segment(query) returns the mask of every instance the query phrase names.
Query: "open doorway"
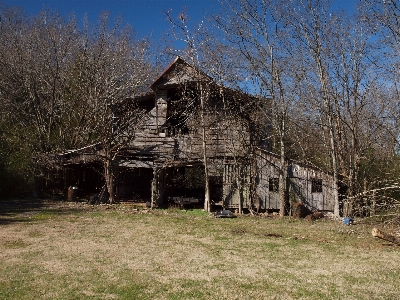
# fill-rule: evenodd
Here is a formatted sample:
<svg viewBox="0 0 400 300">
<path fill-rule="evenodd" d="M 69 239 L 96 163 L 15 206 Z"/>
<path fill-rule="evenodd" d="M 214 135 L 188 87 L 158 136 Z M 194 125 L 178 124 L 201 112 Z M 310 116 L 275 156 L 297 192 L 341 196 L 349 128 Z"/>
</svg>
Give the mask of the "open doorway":
<svg viewBox="0 0 400 300">
<path fill-rule="evenodd" d="M 165 198 L 170 205 L 177 204 L 180 206 L 184 204 L 191 204 L 191 206 L 202 207 L 204 204 L 204 193 L 205 189 L 204 170 L 204 166 L 183 166 L 181 167 L 174 167 L 166 168 L 165 173 Z"/>
<path fill-rule="evenodd" d="M 119 199 L 127 201 L 138 202 L 146 202 L 151 201 L 151 185 L 153 178 L 153 169 L 149 168 L 125 168 L 121 170 L 118 176 L 118 180 L 116 186 L 116 191 Z"/>
</svg>

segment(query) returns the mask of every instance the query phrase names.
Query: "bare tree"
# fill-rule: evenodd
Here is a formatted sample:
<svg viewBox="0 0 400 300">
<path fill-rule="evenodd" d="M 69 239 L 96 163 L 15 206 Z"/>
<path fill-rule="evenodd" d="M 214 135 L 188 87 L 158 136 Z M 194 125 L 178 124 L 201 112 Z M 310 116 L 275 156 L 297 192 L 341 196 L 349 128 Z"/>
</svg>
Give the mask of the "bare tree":
<svg viewBox="0 0 400 300">
<path fill-rule="evenodd" d="M 375 33 L 375 29 L 364 25 L 363 19 L 354 14 L 350 19 L 344 12 L 338 13 L 329 8 L 330 1 L 291 1 L 281 5 L 281 14 L 293 38 L 297 55 L 293 57 L 298 64 L 298 69 L 303 70 L 300 82 L 304 83 L 306 88 L 304 96 L 309 103 L 309 107 L 314 111 L 316 119 L 321 126 L 321 133 L 326 134 L 326 138 L 321 135 L 321 140 L 326 140 L 330 156 L 330 164 L 335 182 L 341 181 L 346 188 L 345 197 L 351 197 L 362 189 L 359 177 L 361 167 L 367 162 L 366 157 L 372 149 L 378 149 L 383 140 L 393 133 L 392 128 L 386 117 L 390 104 L 378 100 L 371 95 L 380 84 L 379 73 L 375 67 L 378 63 L 380 54 L 372 39 Z M 335 188 L 335 214 L 339 215 L 339 199 L 338 188 Z M 392 141 L 385 145 L 391 147 Z"/>
<path fill-rule="evenodd" d="M 21 144 L 26 144 L 39 166 L 53 163 L 49 159 L 55 153 L 79 148 L 96 143 L 102 150 L 97 153 L 103 164 L 105 177 L 111 201 L 114 202 L 113 183 L 113 162 L 132 135 L 133 129 L 142 117 L 141 113 L 130 100 L 145 91 L 150 79 L 154 77 L 152 66 L 149 62 L 150 53 L 149 42 L 145 39 L 136 39 L 130 27 L 123 27 L 120 20 L 111 25 L 107 14 L 100 15 L 98 24 L 94 27 L 86 22 L 83 30 L 77 27 L 75 17 L 66 22 L 58 15 L 45 10 L 33 18 L 26 18 L 22 12 L 6 8 L 1 11 L 0 54 L 0 69 L 2 73 L 0 84 L 2 112 L 7 114 L 14 130 L 9 130 L 9 134 L 15 133 Z"/>
<path fill-rule="evenodd" d="M 75 68 L 71 82 L 70 90 L 72 99 L 79 99 L 85 104 L 84 113 L 79 115 L 85 124 L 84 131 L 88 137 L 87 141 L 101 146 L 101 151 L 96 154 L 101 159 L 104 170 L 104 176 L 111 203 L 115 201 L 114 189 L 115 169 L 114 163 L 118 156 L 134 137 L 134 133 L 144 116 L 132 99 L 146 91 L 146 87 L 153 76 L 153 69 L 149 61 L 149 41 L 135 39 L 130 28 L 121 26 L 118 21 L 111 27 L 107 13 L 100 16 L 99 22 L 93 31 L 89 29 L 88 24 L 85 28 L 82 41 L 83 46 L 75 61 Z"/>
<path fill-rule="evenodd" d="M 279 181 L 280 209 L 280 215 L 285 216 L 289 210 L 288 198 L 286 193 L 287 161 L 287 134 L 290 123 L 288 123 L 288 114 L 295 100 L 291 95 L 293 91 L 293 81 L 291 77 L 293 70 L 290 63 L 290 47 L 286 33 L 273 2 L 269 1 L 224 1 L 224 13 L 219 15 L 214 18 L 217 26 L 232 45 L 241 52 L 242 59 L 245 63 L 243 72 L 250 79 L 249 84 L 261 98 L 272 98 L 272 114 L 264 108 L 264 117 L 272 124 L 273 136 L 267 137 L 272 142 L 273 150 L 278 152 L 280 156 Z"/>
<path fill-rule="evenodd" d="M 61 150 L 64 128 L 62 128 L 62 119 L 66 113 L 64 97 L 69 77 L 69 70 L 76 54 L 78 38 L 76 23 L 74 19 L 64 23 L 61 17 L 46 11 L 41 12 L 35 19 L 29 19 L 11 9 L 7 9 L 2 12 L 1 31 L 0 37 L 2 41 L 0 50 L 1 60 L 0 66 L 3 74 L 1 81 L 2 96 L 7 105 L 10 116 L 20 129 L 18 133 L 22 139 L 27 141 L 34 154 L 45 153 Z"/>
<path fill-rule="evenodd" d="M 8 136 L 18 143 L 22 152 L 29 158 L 35 158 L 28 164 L 35 178 L 39 178 L 44 174 L 43 170 L 51 167 L 53 162 L 50 158 L 51 154 L 62 150 L 65 135 L 71 128 L 64 128 L 63 117 L 69 112 L 65 110 L 65 93 L 69 75 L 69 69 L 76 53 L 78 38 L 77 27 L 74 18 L 66 22 L 58 15 L 45 10 L 32 18 L 25 17 L 22 12 L 12 8 L 4 8 L 1 12 L 1 25 L 0 67 L 2 75 L 0 82 L 1 95 L 3 110 L 8 116 Z M 36 190 L 40 187 L 36 185 Z"/>
<path fill-rule="evenodd" d="M 209 212 L 211 207 L 210 202 L 209 170 L 208 166 L 207 149 L 206 125 L 205 114 L 207 103 L 210 97 L 210 87 L 211 79 L 203 73 L 196 67 L 199 66 L 199 61 L 197 45 L 198 40 L 196 35 L 192 35 L 192 33 L 189 29 L 187 23 L 187 17 L 184 12 L 180 13 L 177 20 L 171 16 L 171 12 L 167 12 L 167 18 L 173 27 L 172 26 L 172 31 L 175 38 L 186 43 L 187 49 L 186 57 L 188 58 L 190 64 L 195 67 L 196 74 L 193 75 L 198 79 L 197 86 L 197 92 L 199 93 L 200 107 L 200 117 L 202 132 L 202 140 L 203 158 L 205 181 L 205 189 L 204 210 Z"/>
<path fill-rule="evenodd" d="M 253 97 L 240 91 L 249 87 L 244 84 L 245 78 L 244 66 L 241 62 L 241 55 L 238 50 L 219 41 L 220 36 L 216 35 L 213 27 L 206 27 L 203 23 L 194 31 L 189 31 L 186 21 L 186 16 L 181 14 L 177 22 L 168 14 L 169 20 L 178 31 L 175 35 L 177 39 L 181 38 L 186 42 L 188 47 L 184 49 L 182 55 L 197 68 L 201 68 L 208 75 L 200 77 L 201 81 L 198 86 L 200 97 L 200 117 L 202 131 L 203 151 L 203 161 L 207 161 L 204 167 L 208 169 L 208 159 L 219 156 L 224 151 L 225 163 L 232 167 L 228 173 L 233 186 L 229 194 L 235 190 L 239 201 L 238 212 L 242 213 L 246 198 L 248 209 L 252 209 L 252 194 L 250 190 L 254 187 L 254 181 L 251 177 L 250 168 L 254 149 L 254 141 L 261 126 L 256 126 L 253 119 L 255 112 L 254 108 L 261 100 L 257 97 Z M 222 146 L 221 152 L 217 153 L 216 138 Z M 216 159 L 212 160 L 215 168 Z M 208 179 L 208 170 L 205 175 Z M 210 188 L 206 186 L 206 191 Z M 207 209 L 207 203 L 204 208 Z"/>
<path fill-rule="evenodd" d="M 339 216 L 339 185 L 340 180 L 347 189 L 346 196 L 350 196 L 360 191 L 359 168 L 365 164 L 365 157 L 371 148 L 377 149 L 387 136 L 397 136 L 391 125 L 395 118 L 391 117 L 392 122 L 387 121 L 388 112 L 393 110 L 393 106 L 373 98 L 372 94 L 382 89 L 379 83 L 379 76 L 376 67 L 379 55 L 371 41 L 376 29 L 364 26 L 363 19 L 355 15 L 350 18 L 344 13 L 334 11 L 330 6 L 330 1 L 295 0 L 291 1 L 241 1 L 223 1 L 224 12 L 214 18 L 216 24 L 230 44 L 240 51 L 246 64 L 242 73 L 253 79 L 252 85 L 261 94 L 269 94 L 273 100 L 273 112 L 271 121 L 273 125 L 273 140 L 278 141 L 279 147 L 275 147 L 281 158 L 280 192 L 282 216 L 285 209 L 285 159 L 298 156 L 307 161 L 323 167 L 332 172 L 336 186 L 334 194 L 335 214 Z M 393 144 L 393 140 L 387 144 L 390 148 Z M 391 32 L 396 31 L 393 26 Z"/>
<path fill-rule="evenodd" d="M 328 33 L 329 23 L 329 4 L 325 1 L 293 1 L 282 7 L 282 15 L 285 19 L 286 23 L 292 28 L 292 33 L 297 41 L 297 51 L 303 56 L 299 58 L 302 61 L 307 77 L 313 85 L 309 85 L 309 88 L 314 87 L 314 99 L 322 104 L 320 111 L 321 121 L 328 134 L 328 141 L 331 159 L 331 167 L 334 182 L 337 186 L 339 176 L 338 154 L 336 140 L 336 136 L 334 120 L 335 113 L 331 90 L 331 82 L 328 56 L 326 46 L 326 38 Z M 335 215 L 339 215 L 339 198 L 338 187 L 334 188 L 334 211 Z"/>
</svg>

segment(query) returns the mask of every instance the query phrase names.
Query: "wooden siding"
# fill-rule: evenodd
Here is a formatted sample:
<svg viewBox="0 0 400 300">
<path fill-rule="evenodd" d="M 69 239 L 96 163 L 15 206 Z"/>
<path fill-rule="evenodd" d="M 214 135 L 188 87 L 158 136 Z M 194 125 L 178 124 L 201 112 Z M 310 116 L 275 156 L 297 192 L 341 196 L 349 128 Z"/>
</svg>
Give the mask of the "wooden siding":
<svg viewBox="0 0 400 300">
<path fill-rule="evenodd" d="M 275 210 L 279 209 L 280 205 L 279 201 L 279 193 L 274 191 L 270 191 L 269 188 L 270 179 L 279 178 L 279 168 L 278 170 L 279 160 L 273 156 L 265 157 L 259 157 L 257 161 L 258 173 L 257 184 L 256 191 L 259 198 L 260 204 L 260 209 L 270 209 Z"/>
<path fill-rule="evenodd" d="M 235 208 L 239 207 L 239 202 L 242 201 L 243 208 L 246 208 L 249 202 L 250 182 L 250 166 L 246 165 L 225 164 L 223 178 L 223 203 L 224 207 L 231 208 Z M 240 192 L 238 185 L 238 180 L 242 181 L 242 188 Z"/>
<path fill-rule="evenodd" d="M 334 207 L 333 197 L 334 185 L 332 176 L 322 171 L 312 167 L 291 162 L 285 168 L 287 169 L 286 188 L 291 202 L 303 202 L 306 206 L 312 210 L 329 211 L 333 211 Z M 270 189 L 270 179 L 279 178 L 280 159 L 275 155 L 266 153 L 261 151 L 257 162 L 258 170 L 257 189 L 257 194 L 260 200 L 260 209 L 279 209 L 279 193 Z M 319 181 L 321 184 L 321 191 L 313 191 L 312 186 L 314 181 Z"/>
<path fill-rule="evenodd" d="M 334 207 L 334 196 L 333 198 L 334 184 L 330 175 L 317 169 L 299 165 L 300 164 L 292 164 L 289 169 L 290 191 L 293 196 L 297 201 L 301 201 L 307 205 L 312 210 L 333 211 Z M 312 192 L 312 185 L 314 180 L 321 180 L 322 186 L 322 191 Z"/>
</svg>

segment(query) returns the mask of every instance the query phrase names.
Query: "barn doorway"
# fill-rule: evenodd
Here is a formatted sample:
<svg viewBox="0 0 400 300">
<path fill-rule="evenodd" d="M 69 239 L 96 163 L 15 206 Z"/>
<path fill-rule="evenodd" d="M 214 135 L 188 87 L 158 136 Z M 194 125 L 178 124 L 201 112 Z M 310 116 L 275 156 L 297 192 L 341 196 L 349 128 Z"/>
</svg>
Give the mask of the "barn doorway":
<svg viewBox="0 0 400 300">
<path fill-rule="evenodd" d="M 118 181 L 116 185 L 116 192 L 120 200 L 132 202 L 146 202 L 151 201 L 151 186 L 153 178 L 153 169 L 149 168 L 121 168 L 118 177 Z"/>
<path fill-rule="evenodd" d="M 198 166 L 193 166 L 171 167 L 165 169 L 165 198 L 170 205 L 179 204 L 193 204 L 190 206 L 202 207 L 204 203 L 205 180 L 204 179 L 204 167 L 200 165 Z"/>
</svg>

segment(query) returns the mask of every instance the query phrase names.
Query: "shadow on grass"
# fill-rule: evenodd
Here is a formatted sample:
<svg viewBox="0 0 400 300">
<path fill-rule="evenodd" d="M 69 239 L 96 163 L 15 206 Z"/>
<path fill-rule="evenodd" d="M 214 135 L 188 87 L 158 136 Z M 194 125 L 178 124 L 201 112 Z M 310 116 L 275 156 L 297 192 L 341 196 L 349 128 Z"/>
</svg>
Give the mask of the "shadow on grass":
<svg viewBox="0 0 400 300">
<path fill-rule="evenodd" d="M 76 208 L 70 208 L 62 207 L 63 201 L 56 201 L 41 199 L 29 198 L 27 199 L 16 199 L 0 200 L 0 225 L 4 225 L 19 222 L 31 222 L 35 220 L 39 220 L 46 219 L 45 215 L 48 216 L 54 215 L 69 214 L 73 214 L 81 212 L 84 209 Z"/>
<path fill-rule="evenodd" d="M 15 213 L 20 213 L 26 211 L 36 210 L 41 208 L 45 205 L 45 200 L 32 198 L 23 198 L 19 199 L 0 199 L 0 215 L 3 215 Z"/>
</svg>

